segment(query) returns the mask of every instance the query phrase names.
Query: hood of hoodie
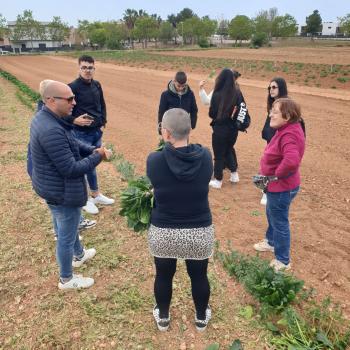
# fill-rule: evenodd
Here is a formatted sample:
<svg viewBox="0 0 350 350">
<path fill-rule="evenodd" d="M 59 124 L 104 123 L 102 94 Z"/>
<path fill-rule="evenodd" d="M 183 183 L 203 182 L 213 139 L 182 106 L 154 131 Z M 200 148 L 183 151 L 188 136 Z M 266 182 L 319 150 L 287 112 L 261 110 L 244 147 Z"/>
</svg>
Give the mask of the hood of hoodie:
<svg viewBox="0 0 350 350">
<path fill-rule="evenodd" d="M 177 91 L 175 87 L 174 82 L 172 79 L 168 84 L 168 90 L 174 94 L 181 96 L 185 95 L 190 89 L 188 85 L 186 85 L 184 90 L 180 92 Z"/>
<path fill-rule="evenodd" d="M 185 147 L 175 148 L 170 143 L 166 143 L 163 150 L 165 158 L 170 170 L 175 176 L 179 180 L 187 182 L 192 181 L 196 177 L 200 170 L 202 163 L 203 156 L 204 152 L 204 148 L 198 144 L 191 144 Z"/>
</svg>

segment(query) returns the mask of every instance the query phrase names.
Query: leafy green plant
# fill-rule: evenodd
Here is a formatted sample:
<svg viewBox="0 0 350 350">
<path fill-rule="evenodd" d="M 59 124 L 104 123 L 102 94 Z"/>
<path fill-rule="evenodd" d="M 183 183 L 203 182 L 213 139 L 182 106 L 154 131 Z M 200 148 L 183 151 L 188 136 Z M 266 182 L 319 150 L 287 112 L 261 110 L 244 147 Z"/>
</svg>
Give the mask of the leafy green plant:
<svg viewBox="0 0 350 350">
<path fill-rule="evenodd" d="M 145 177 L 139 177 L 136 179 L 128 181 L 128 187 L 121 193 L 120 200 L 120 205 L 121 209 L 119 213 L 122 216 L 126 217 L 128 226 L 136 232 L 144 231 L 148 228 L 150 224 L 150 220 L 151 212 L 153 205 L 153 195 L 152 191 L 151 184 L 148 178 L 144 176 Z"/>
<path fill-rule="evenodd" d="M 38 93 L 32 89 L 27 85 L 19 80 L 13 75 L 10 73 L 0 69 L 0 76 L 1 76 L 11 82 L 18 87 L 20 91 L 29 97 L 32 101 L 32 102 L 36 102 L 41 98 L 39 93 Z"/>
<path fill-rule="evenodd" d="M 122 158 L 118 163 L 117 161 L 116 168 L 119 173 L 120 173 L 122 180 L 127 181 L 132 180 L 135 176 L 135 165 Z"/>
<path fill-rule="evenodd" d="M 162 138 L 159 142 L 159 143 L 155 151 L 162 151 L 165 145 L 165 143 L 163 139 Z"/>
<path fill-rule="evenodd" d="M 346 77 L 338 77 L 337 80 L 342 83 L 345 83 L 350 80 L 350 78 Z"/>
<path fill-rule="evenodd" d="M 263 316 L 273 313 L 277 313 L 282 311 L 291 303 L 295 300 L 297 293 L 303 288 L 303 281 L 295 279 L 293 276 L 279 272 L 277 273 L 271 268 L 267 262 L 257 257 L 246 256 L 232 249 L 230 253 L 218 253 L 218 257 L 229 274 L 234 276 L 242 283 L 249 293 L 259 301 L 262 305 L 261 311 Z"/>
</svg>

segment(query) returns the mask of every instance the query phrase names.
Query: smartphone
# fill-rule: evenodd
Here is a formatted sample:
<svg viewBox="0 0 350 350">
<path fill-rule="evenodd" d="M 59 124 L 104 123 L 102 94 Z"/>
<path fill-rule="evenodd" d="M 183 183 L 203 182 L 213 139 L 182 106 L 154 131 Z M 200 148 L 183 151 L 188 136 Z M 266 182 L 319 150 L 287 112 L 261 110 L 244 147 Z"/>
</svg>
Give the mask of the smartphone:
<svg viewBox="0 0 350 350">
<path fill-rule="evenodd" d="M 93 117 L 87 114 L 86 113 L 83 117 L 85 119 L 94 121 L 93 120 L 95 119 Z"/>
</svg>

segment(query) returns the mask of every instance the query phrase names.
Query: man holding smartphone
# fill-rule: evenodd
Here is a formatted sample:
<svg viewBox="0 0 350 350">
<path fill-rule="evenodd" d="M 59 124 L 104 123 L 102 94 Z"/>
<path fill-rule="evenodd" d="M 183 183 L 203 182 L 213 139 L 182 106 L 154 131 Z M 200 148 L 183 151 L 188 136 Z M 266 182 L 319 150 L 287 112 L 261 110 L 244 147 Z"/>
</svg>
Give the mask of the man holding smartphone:
<svg viewBox="0 0 350 350">
<path fill-rule="evenodd" d="M 106 106 L 101 85 L 98 81 L 94 80 L 95 66 L 93 56 L 84 55 L 78 58 L 79 70 L 79 77 L 69 84 L 75 96 L 76 103 L 72 113 L 72 121 L 74 125 L 74 133 L 76 138 L 89 145 L 97 147 L 101 147 L 103 130 L 106 124 Z M 96 169 L 94 169 L 87 174 L 87 179 L 89 184 L 91 195 L 83 209 L 89 213 L 94 214 L 99 213 L 96 204 L 109 205 L 114 203 L 114 199 L 109 198 L 103 195 L 99 190 Z"/>
</svg>

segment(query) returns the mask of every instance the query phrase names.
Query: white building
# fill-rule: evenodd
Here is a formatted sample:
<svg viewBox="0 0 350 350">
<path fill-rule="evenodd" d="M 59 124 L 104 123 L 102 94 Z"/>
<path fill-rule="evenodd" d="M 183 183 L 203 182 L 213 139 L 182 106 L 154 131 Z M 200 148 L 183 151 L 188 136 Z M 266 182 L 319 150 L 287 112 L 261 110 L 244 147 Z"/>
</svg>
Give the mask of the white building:
<svg viewBox="0 0 350 350">
<path fill-rule="evenodd" d="M 39 37 L 29 39 L 31 38 L 25 37 L 19 38 L 18 40 L 14 41 L 11 34 L 4 40 L 4 44 L 6 47 L 10 46 L 13 50 L 18 52 L 32 50 L 41 50 L 43 51 L 58 48 L 62 46 L 62 43 L 50 40 L 50 36 L 47 27 L 50 22 L 40 22 L 40 24 L 44 29 L 43 34 L 40 39 Z M 12 34 L 14 32 L 16 21 L 8 21 L 8 27 Z"/>
<path fill-rule="evenodd" d="M 339 34 L 339 23 L 335 22 L 323 22 L 322 27 L 322 35 L 333 36 L 334 36 L 337 34 Z"/>
</svg>

